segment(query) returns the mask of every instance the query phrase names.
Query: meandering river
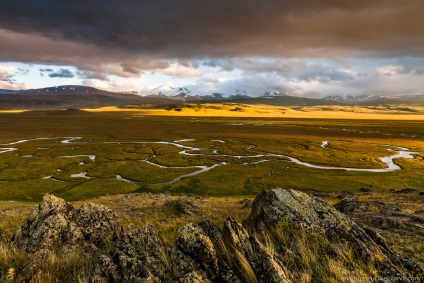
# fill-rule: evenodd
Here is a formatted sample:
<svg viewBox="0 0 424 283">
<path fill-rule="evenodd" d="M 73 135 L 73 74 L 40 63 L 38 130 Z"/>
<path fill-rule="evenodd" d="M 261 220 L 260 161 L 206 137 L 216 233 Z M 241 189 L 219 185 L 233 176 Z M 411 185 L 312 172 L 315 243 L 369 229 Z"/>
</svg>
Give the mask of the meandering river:
<svg viewBox="0 0 424 283">
<path fill-rule="evenodd" d="M 195 142 L 195 139 L 186 139 L 171 141 L 158 141 L 104 142 L 81 142 L 82 137 L 58 137 L 56 138 L 40 138 L 20 140 L 15 142 L 0 144 L 0 154 L 8 152 L 16 151 L 20 148 L 14 147 L 6 147 L 11 145 L 15 146 L 24 143 L 40 140 L 57 140 L 64 144 L 69 144 L 73 143 L 82 144 L 91 144 L 93 143 L 104 144 L 164 144 L 173 146 L 182 149 L 179 154 L 185 156 L 198 156 L 221 157 L 226 157 L 238 159 L 249 159 L 254 161 L 245 163 L 242 165 L 257 164 L 277 159 L 284 159 L 299 165 L 315 169 L 330 170 L 336 170 L 355 171 L 380 173 L 401 170 L 403 169 L 393 161 L 396 159 L 401 158 L 414 159 L 415 155 L 422 154 L 422 152 L 416 152 L 412 151 L 408 148 L 382 144 L 387 150 L 397 153 L 387 156 L 380 157 L 380 161 L 385 164 L 385 168 L 378 169 L 368 168 L 361 168 L 345 167 L 315 164 L 303 161 L 291 156 L 269 152 L 249 155 L 232 155 L 220 153 L 218 149 L 212 149 L 212 154 L 201 153 L 201 151 L 207 149 L 203 148 L 194 147 L 182 144 L 186 142 Z M 194 176 L 205 172 L 217 167 L 229 164 L 225 162 L 221 162 L 208 166 L 167 167 L 153 162 L 154 155 L 139 161 L 161 168 L 166 168 L 183 169 L 194 168 L 199 170 L 190 173 L 181 175 L 168 182 L 158 183 L 161 184 L 171 184 L 179 181 L 184 178 Z M 85 157 L 89 158 L 92 162 L 96 162 L 96 156 L 91 154 L 77 155 L 57 156 L 56 158 L 68 158 Z M 72 174 L 71 177 L 76 178 L 90 178 L 86 172 Z M 115 179 L 131 183 L 136 184 L 137 182 L 123 178 L 121 175 L 117 175 Z M 323 149 L 328 150 L 330 145 L 331 141 L 324 141 L 320 144 Z M 222 140 L 210 140 L 213 142 L 226 143 Z M 247 149 L 250 151 L 256 147 L 252 145 Z M 51 179 L 52 176 L 47 176 Z"/>
</svg>

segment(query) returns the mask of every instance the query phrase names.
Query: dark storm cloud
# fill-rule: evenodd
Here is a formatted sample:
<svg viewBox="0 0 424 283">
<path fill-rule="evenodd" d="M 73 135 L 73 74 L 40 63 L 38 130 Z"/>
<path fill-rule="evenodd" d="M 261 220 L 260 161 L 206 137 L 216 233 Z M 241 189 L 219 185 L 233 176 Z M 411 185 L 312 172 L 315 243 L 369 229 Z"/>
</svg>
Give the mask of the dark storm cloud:
<svg viewBox="0 0 424 283">
<path fill-rule="evenodd" d="M 95 47 L 110 56 L 103 60 L 112 60 L 120 57 L 141 55 L 160 58 L 219 57 L 226 56 L 317 56 L 317 52 L 332 54 L 342 52 L 352 55 L 363 52 L 368 54 L 387 55 L 424 54 L 424 1 L 420 0 L 396 1 L 392 0 L 338 0 L 307 1 L 303 0 L 269 0 L 265 1 L 247 0 L 145 0 L 141 1 L 123 0 L 118 2 L 110 0 L 95 1 L 15 0 L 2 0 L 1 4 L 0 17 L 0 28 L 14 32 L 39 34 L 57 40 L 65 40 Z M 127 63 L 123 67 L 125 72 L 137 72 L 141 67 Z M 65 50 L 66 55 L 78 50 Z M 76 56 L 75 60 L 82 60 Z"/>
<path fill-rule="evenodd" d="M 61 69 L 57 71 L 49 74 L 48 76 L 52 78 L 74 78 L 75 76 L 75 74 L 71 71 L 67 69 Z"/>
</svg>

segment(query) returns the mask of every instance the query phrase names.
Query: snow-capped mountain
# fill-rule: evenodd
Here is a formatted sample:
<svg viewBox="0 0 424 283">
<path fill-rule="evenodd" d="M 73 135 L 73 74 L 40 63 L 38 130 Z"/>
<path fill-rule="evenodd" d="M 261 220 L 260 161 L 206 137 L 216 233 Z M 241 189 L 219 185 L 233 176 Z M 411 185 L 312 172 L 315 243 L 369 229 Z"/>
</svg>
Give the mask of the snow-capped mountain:
<svg viewBox="0 0 424 283">
<path fill-rule="evenodd" d="M 325 97 L 324 99 L 334 101 L 345 103 L 351 103 L 362 102 L 370 99 L 374 97 L 379 97 L 375 95 L 369 95 L 364 94 L 360 95 L 348 95 L 344 96 L 340 95 L 330 96 Z"/>
<path fill-rule="evenodd" d="M 214 93 L 211 95 L 205 95 L 193 94 L 187 87 L 183 86 L 176 87 L 169 85 L 164 85 L 153 89 L 149 92 L 150 94 L 144 97 L 160 98 L 164 98 L 185 101 L 198 101 L 213 100 L 211 101 L 226 99 L 223 93 Z"/>
<path fill-rule="evenodd" d="M 228 99 L 237 99 L 250 98 L 250 97 L 246 91 L 244 90 L 236 89 L 235 92 L 235 94 L 229 95 Z"/>
<path fill-rule="evenodd" d="M 276 90 L 271 90 L 269 91 L 265 91 L 263 96 L 261 97 L 274 97 L 287 96 L 287 94 L 281 92 Z"/>
<path fill-rule="evenodd" d="M 163 85 L 158 87 L 151 90 L 149 96 L 165 97 L 172 98 L 183 99 L 189 96 L 190 96 L 191 92 L 186 87 L 182 86 L 176 87 L 169 85 Z"/>
</svg>

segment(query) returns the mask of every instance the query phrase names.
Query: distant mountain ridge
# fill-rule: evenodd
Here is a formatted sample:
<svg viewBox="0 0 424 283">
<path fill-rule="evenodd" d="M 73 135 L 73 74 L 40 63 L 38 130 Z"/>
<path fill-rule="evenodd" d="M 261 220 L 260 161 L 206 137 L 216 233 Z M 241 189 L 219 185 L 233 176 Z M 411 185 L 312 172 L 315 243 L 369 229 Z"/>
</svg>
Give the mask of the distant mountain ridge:
<svg viewBox="0 0 424 283">
<path fill-rule="evenodd" d="M 111 92 L 90 87 L 75 85 L 65 85 L 45 88 L 22 90 L 14 90 L 0 89 L 0 109 L 56 109 L 79 108 L 96 108 L 106 106 L 123 106 L 133 104 L 147 104 L 181 102 L 188 102 L 199 103 L 228 101 L 231 102 L 253 104 L 264 104 L 278 106 L 307 106 L 330 105 L 351 105 L 370 106 L 390 104 L 395 104 L 424 105 L 424 95 L 411 95 L 399 97 L 388 97 L 377 95 L 368 95 L 366 94 L 341 96 L 343 95 L 328 96 L 323 99 L 292 96 L 277 90 L 270 90 L 264 91 L 262 96 L 257 97 L 249 96 L 246 91 L 239 89 L 235 90 L 235 93 L 226 97 L 225 94 L 216 92 L 209 95 L 205 95 L 193 94 L 187 87 L 183 86 L 175 87 L 167 85 L 161 86 L 152 90 L 149 94 L 142 96 L 137 94 L 137 92 Z"/>
<path fill-rule="evenodd" d="M 388 99 L 389 100 L 394 100 L 399 98 L 395 97 L 390 97 L 378 95 L 372 95 L 363 94 L 359 95 L 348 95 L 344 96 L 340 95 L 330 96 L 325 97 L 324 99 L 334 101 L 336 101 L 349 104 L 354 103 L 352 104 L 363 103 L 369 101 L 373 101 L 384 100 Z"/>
<path fill-rule="evenodd" d="M 82 93 L 80 92 L 93 94 L 101 92 L 101 93 L 105 93 L 105 92 L 109 93 L 111 92 L 104 91 L 91 87 L 75 85 L 62 85 L 64 86 L 59 86 L 44 88 L 36 89 L 18 90 L 14 90 L 0 89 L 0 94 L 51 94 L 80 93 Z"/>
<path fill-rule="evenodd" d="M 163 85 L 149 91 L 149 94 L 145 95 L 145 97 L 168 98 L 178 100 L 186 101 L 203 100 L 207 100 L 236 99 L 240 99 L 257 98 L 258 96 L 249 96 L 246 90 L 239 89 L 235 89 L 233 94 L 226 95 L 222 93 L 212 93 L 212 95 L 207 95 L 205 94 L 201 95 L 197 94 L 193 94 L 188 88 L 184 86 L 180 86 L 176 87 L 169 85 Z M 266 91 L 265 90 L 263 95 L 258 97 L 274 97 L 289 96 L 281 91 L 276 90 L 270 90 Z"/>
<path fill-rule="evenodd" d="M 211 99 L 217 98 L 214 96 L 208 96 L 192 95 L 190 90 L 186 87 L 184 86 L 180 86 L 176 87 L 169 85 L 163 85 L 153 89 L 148 93 L 151 93 L 143 96 L 145 97 L 158 98 L 169 99 L 185 101 L 190 100 L 200 100 L 208 97 Z"/>
<path fill-rule="evenodd" d="M 377 95 L 372 95 L 363 94 L 359 95 L 351 95 L 341 96 L 343 95 L 328 96 L 324 98 L 326 100 L 343 104 L 352 105 L 361 105 L 365 106 L 368 105 L 391 104 L 403 104 L 420 103 L 420 104 L 424 103 L 424 95 L 412 95 L 392 97 Z"/>
<path fill-rule="evenodd" d="M 32 110 L 45 109 L 43 110 L 52 109 L 85 108 L 95 108 L 107 106 L 122 106 L 130 104 L 143 103 L 156 103 L 163 102 L 165 99 L 148 98 L 133 94 L 127 93 L 119 93 L 100 90 L 93 87 L 70 85 L 52 87 L 39 89 L 17 90 L 0 90 L 0 109 L 28 109 Z"/>
</svg>

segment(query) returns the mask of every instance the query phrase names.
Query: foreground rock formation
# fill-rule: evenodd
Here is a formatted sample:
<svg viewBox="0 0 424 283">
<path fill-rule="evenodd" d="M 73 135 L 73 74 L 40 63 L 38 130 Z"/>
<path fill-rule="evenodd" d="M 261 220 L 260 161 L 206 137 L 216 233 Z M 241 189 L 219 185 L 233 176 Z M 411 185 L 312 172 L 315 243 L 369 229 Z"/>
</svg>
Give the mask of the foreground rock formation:
<svg viewBox="0 0 424 283">
<path fill-rule="evenodd" d="M 28 259 L 27 264 L 13 276 L 16 282 L 37 282 L 46 277 L 46 262 L 70 261 L 71 255 L 77 255 L 76 265 L 86 262 L 83 276 L 89 282 L 370 282 L 374 281 L 389 282 L 396 278 L 408 278 L 415 282 L 424 281 L 424 268 L 420 264 L 396 254 L 374 230 L 360 226 L 321 199 L 293 190 L 274 189 L 260 192 L 252 204 L 252 211 L 249 218 L 240 223 L 229 217 L 221 228 L 209 221 L 186 225 L 180 228 L 178 236 L 172 247 L 166 247 L 158 233 L 150 226 L 139 228 L 131 226 L 126 229 L 119 223 L 114 212 L 102 205 L 86 204 L 77 209 L 64 201 L 51 195 L 46 195 L 41 204 L 34 207 L 30 215 L 8 243 L 11 247 L 22 251 Z M 4 279 L 6 274 L 0 274 Z"/>
<path fill-rule="evenodd" d="M 418 208 L 411 205 L 404 205 L 406 198 L 412 202 L 420 197 L 420 193 L 410 189 L 405 189 L 400 191 L 396 191 L 391 194 L 378 195 L 377 200 L 368 200 L 367 193 L 339 195 L 340 201 L 334 207 L 356 222 L 371 227 L 376 230 L 382 235 L 396 245 L 399 251 L 406 255 L 414 258 L 424 264 L 424 248 L 422 243 L 424 243 L 424 210 Z M 391 197 L 397 200 L 391 203 L 386 200 Z M 415 203 L 422 203 L 422 201 L 415 201 Z"/>
</svg>

